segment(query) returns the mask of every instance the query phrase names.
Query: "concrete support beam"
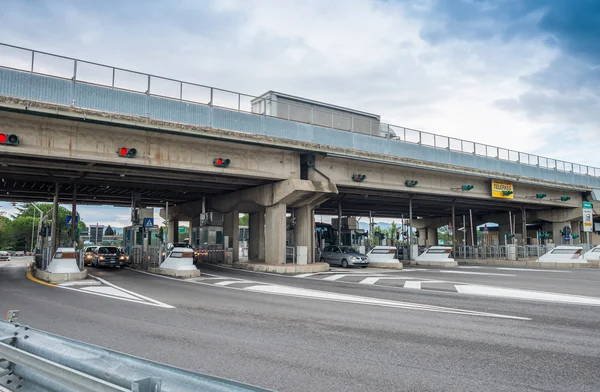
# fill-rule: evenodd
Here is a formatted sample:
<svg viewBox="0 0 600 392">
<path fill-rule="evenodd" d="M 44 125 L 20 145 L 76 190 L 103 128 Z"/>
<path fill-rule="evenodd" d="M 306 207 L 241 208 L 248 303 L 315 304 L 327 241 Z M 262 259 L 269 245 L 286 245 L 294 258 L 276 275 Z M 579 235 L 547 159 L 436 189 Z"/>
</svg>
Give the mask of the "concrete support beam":
<svg viewBox="0 0 600 392">
<path fill-rule="evenodd" d="M 225 248 L 231 247 L 233 251 L 232 254 L 233 258 L 233 262 L 239 261 L 239 211 L 233 209 L 233 211 L 226 213 L 224 217 L 223 228 L 223 235 L 229 238 L 229 243 L 225 244 Z"/>
<path fill-rule="evenodd" d="M 572 208 L 554 209 L 539 211 L 536 212 L 536 218 L 543 221 L 555 223 L 560 223 L 569 221 L 580 220 L 582 219 L 583 212 L 581 207 L 576 208 Z M 527 219 L 530 221 L 532 219 Z"/>
<path fill-rule="evenodd" d="M 249 232 L 248 255 L 250 261 L 259 260 L 264 260 L 265 256 L 265 215 L 264 211 L 249 214 Z"/>
<path fill-rule="evenodd" d="M 431 246 L 439 245 L 438 244 L 438 236 L 437 227 L 428 227 L 423 230 L 423 235 L 421 235 L 419 239 L 420 241 L 420 245 Z"/>
<path fill-rule="evenodd" d="M 315 262 L 314 256 L 315 256 L 314 232 L 315 228 L 314 213 L 312 206 L 306 205 L 306 206 L 295 208 L 294 213 L 296 223 L 294 232 L 295 236 L 294 241 L 294 246 L 306 246 L 308 250 L 307 263 L 311 263 Z"/>
<path fill-rule="evenodd" d="M 561 234 L 561 230 L 565 227 L 568 227 L 572 229 L 571 222 L 569 221 L 563 221 L 561 222 L 553 222 L 552 225 L 552 232 L 553 240 L 555 244 L 570 244 L 573 242 L 571 241 L 567 242 L 562 238 L 565 237 Z"/>
<path fill-rule="evenodd" d="M 265 254 L 265 264 L 285 264 L 286 260 L 285 245 L 286 247 L 286 204 L 280 203 L 266 208 L 266 223 Z"/>
</svg>

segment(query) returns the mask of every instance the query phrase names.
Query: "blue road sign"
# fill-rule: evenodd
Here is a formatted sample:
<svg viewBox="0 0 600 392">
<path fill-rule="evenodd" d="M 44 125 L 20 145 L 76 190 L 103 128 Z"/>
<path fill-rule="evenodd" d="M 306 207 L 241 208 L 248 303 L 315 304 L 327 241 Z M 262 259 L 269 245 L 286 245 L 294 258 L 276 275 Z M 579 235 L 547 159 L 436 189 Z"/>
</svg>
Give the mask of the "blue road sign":
<svg viewBox="0 0 600 392">
<path fill-rule="evenodd" d="M 144 218 L 143 223 L 144 228 L 149 229 L 154 227 L 154 219 L 152 218 Z"/>
<path fill-rule="evenodd" d="M 71 226 L 72 224 L 72 217 L 73 216 L 69 215 L 67 216 L 66 217 L 66 226 Z M 79 221 L 79 216 L 76 216 L 75 224 L 78 225 Z"/>
<path fill-rule="evenodd" d="M 570 240 L 570 236 L 564 236 L 564 240 L 567 242 L 571 241 Z"/>
</svg>

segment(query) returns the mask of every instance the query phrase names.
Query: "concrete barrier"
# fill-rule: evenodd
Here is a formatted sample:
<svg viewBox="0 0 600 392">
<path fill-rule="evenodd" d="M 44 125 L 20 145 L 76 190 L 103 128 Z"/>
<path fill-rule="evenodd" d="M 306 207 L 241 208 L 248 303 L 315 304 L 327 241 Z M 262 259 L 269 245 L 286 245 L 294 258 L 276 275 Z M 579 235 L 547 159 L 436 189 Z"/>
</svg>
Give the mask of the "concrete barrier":
<svg viewBox="0 0 600 392">
<path fill-rule="evenodd" d="M 64 273 L 53 273 L 45 271 L 38 269 L 34 269 L 34 276 L 39 279 L 53 284 L 66 282 L 83 280 L 87 278 L 88 273 L 87 268 L 80 272 Z"/>
<path fill-rule="evenodd" d="M 258 272 L 266 272 L 282 274 L 314 273 L 317 272 L 327 272 L 330 268 L 329 264 L 325 263 L 313 263 L 304 265 L 292 264 L 276 264 L 254 263 L 233 263 L 232 267 L 234 268 L 250 270 Z"/>
<path fill-rule="evenodd" d="M 487 266 L 510 267 L 537 268 L 599 268 L 599 262 L 578 263 L 548 262 L 540 262 L 533 260 L 514 260 L 516 261 L 508 260 L 486 259 L 471 259 L 467 261 L 460 261 L 460 265 L 482 265 Z"/>
<path fill-rule="evenodd" d="M 193 270 L 180 270 L 170 269 L 151 267 L 147 269 L 150 272 L 156 274 L 168 276 L 179 278 L 193 278 L 201 276 L 201 271 L 197 269 Z"/>
<path fill-rule="evenodd" d="M 403 268 L 403 264 L 399 262 L 378 262 L 370 261 L 369 263 L 369 267 L 376 268 L 391 269 L 395 269 L 402 270 Z"/>
</svg>

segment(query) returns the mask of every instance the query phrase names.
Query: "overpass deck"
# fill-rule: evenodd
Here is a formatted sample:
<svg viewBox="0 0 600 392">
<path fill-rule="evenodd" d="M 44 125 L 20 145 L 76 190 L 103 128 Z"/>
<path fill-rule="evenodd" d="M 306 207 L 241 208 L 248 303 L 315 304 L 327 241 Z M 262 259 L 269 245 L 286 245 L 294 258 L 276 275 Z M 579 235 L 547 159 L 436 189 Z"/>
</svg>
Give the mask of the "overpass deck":
<svg viewBox="0 0 600 392">
<path fill-rule="evenodd" d="M 289 115 L 268 116 L 264 110 L 262 114 L 252 113 L 248 103 L 256 97 L 182 81 L 132 71 L 7 45 L 0 43 L 0 49 L 14 51 L 0 60 L 0 97 L 49 103 L 99 112 L 120 114 L 130 116 L 262 136 L 272 145 L 292 140 L 297 150 L 316 151 L 351 158 L 386 161 L 408 166 L 437 168 L 444 171 L 471 174 L 529 182 L 551 184 L 582 190 L 600 188 L 600 168 L 562 161 L 530 154 L 385 124 L 372 125 L 370 134 L 352 132 L 352 126 L 331 123 L 331 127 L 293 121 Z M 68 63 L 69 72 L 59 72 L 53 63 L 42 64 L 44 56 Z M 106 81 L 98 81 L 98 73 L 102 69 L 113 76 Z M 131 87 L 134 76 L 141 80 L 141 86 Z M 20 60 L 15 54 L 28 54 L 27 60 Z M 98 68 L 84 74 L 84 67 Z M 119 85 L 119 74 L 123 81 Z"/>
</svg>

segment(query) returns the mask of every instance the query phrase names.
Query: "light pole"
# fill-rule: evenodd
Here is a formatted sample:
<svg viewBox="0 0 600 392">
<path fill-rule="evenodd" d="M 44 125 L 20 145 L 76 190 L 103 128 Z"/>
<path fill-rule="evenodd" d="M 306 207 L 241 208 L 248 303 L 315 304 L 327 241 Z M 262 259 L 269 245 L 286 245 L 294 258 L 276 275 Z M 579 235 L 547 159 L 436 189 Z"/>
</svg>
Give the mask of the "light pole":
<svg viewBox="0 0 600 392">
<path fill-rule="evenodd" d="M 40 215 L 40 219 L 42 218 L 43 212 L 32 202 L 33 203 L 29 203 L 36 209 L 33 211 L 32 230 L 31 245 L 31 249 L 32 253 L 34 249 L 34 242 L 35 222 L 35 210 L 39 211 Z"/>
</svg>

